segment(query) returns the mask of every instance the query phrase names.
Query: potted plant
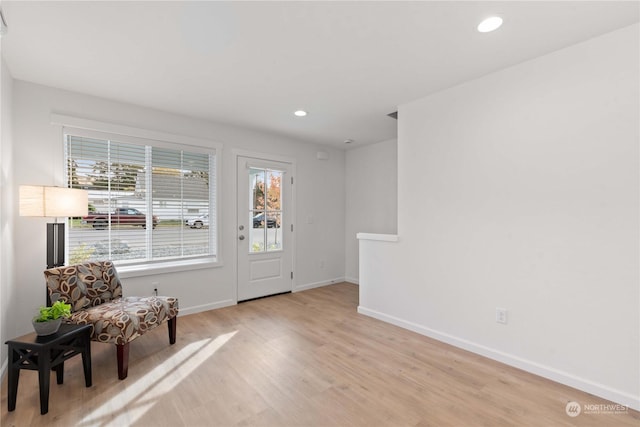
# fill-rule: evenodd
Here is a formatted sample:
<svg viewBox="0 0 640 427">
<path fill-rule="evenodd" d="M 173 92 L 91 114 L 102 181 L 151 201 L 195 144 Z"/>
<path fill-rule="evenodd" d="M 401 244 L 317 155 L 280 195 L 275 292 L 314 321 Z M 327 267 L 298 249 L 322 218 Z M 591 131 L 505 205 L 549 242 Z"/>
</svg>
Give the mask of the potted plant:
<svg viewBox="0 0 640 427">
<path fill-rule="evenodd" d="M 58 300 L 50 307 L 40 307 L 38 316 L 34 317 L 32 323 L 37 335 L 42 336 L 50 335 L 56 333 L 60 326 L 63 317 L 68 317 L 71 313 L 70 309 L 71 305 L 67 304 L 60 300 Z"/>
</svg>

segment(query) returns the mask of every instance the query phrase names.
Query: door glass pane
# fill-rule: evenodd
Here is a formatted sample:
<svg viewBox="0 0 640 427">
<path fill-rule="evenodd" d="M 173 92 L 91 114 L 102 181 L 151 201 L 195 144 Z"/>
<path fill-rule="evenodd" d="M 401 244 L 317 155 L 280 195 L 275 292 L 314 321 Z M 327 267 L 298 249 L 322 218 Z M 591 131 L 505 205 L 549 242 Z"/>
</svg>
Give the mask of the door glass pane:
<svg viewBox="0 0 640 427">
<path fill-rule="evenodd" d="M 266 251 L 275 251 L 282 250 L 282 231 L 281 227 L 282 221 L 281 199 L 282 197 L 281 184 L 283 176 L 282 171 L 266 171 L 267 181 L 267 204 L 266 211 L 267 215 L 266 230 L 267 238 Z"/>
<path fill-rule="evenodd" d="M 265 249 L 266 234 L 264 225 L 266 220 L 265 203 L 265 180 L 266 170 L 251 168 L 249 171 L 250 177 L 249 181 L 250 189 L 249 212 L 249 225 L 248 229 L 249 237 L 249 252 L 254 253 L 263 252 Z"/>
<path fill-rule="evenodd" d="M 264 192 L 265 188 L 265 177 L 266 171 L 258 169 L 251 168 L 249 171 L 250 175 L 250 190 L 251 198 L 249 206 L 250 210 L 265 210 L 265 196 Z"/>
<path fill-rule="evenodd" d="M 250 253 L 255 253 L 282 250 L 282 231 L 281 226 L 283 222 L 281 182 L 283 178 L 283 172 L 263 169 L 249 168 L 250 177 L 249 223 Z"/>
<path fill-rule="evenodd" d="M 268 228 L 266 229 L 267 233 L 267 242 L 266 251 L 273 251 L 282 250 L 282 229 L 280 225 L 281 223 L 281 213 L 272 213 L 270 217 L 270 222 Z"/>
<path fill-rule="evenodd" d="M 267 210 L 272 211 L 281 211 L 281 188 L 282 172 L 276 171 L 266 171 L 268 191 L 267 192 Z"/>
<path fill-rule="evenodd" d="M 264 228 L 254 228 L 252 227 L 248 229 L 250 236 L 250 245 L 249 250 L 251 253 L 264 252 L 265 244 L 265 237 Z"/>
</svg>

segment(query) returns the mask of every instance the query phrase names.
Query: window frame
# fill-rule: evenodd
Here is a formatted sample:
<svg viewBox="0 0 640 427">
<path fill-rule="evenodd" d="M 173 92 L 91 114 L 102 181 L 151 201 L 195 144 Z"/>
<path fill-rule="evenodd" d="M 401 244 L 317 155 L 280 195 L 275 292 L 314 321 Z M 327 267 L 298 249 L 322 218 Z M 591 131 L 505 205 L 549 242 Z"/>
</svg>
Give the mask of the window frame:
<svg viewBox="0 0 640 427">
<path fill-rule="evenodd" d="M 125 126 L 111 124 L 62 115 L 52 114 L 52 124 L 57 124 L 62 126 L 63 163 L 65 186 L 68 185 L 66 144 L 68 135 L 114 141 L 123 143 L 171 149 L 213 155 L 213 161 L 212 166 L 215 172 L 209 177 L 210 181 L 215 180 L 211 189 L 212 193 L 209 203 L 209 213 L 215 215 L 216 220 L 214 226 L 208 229 L 211 250 L 216 255 L 158 260 L 141 260 L 141 262 L 121 264 L 115 260 L 121 278 L 133 277 L 205 268 L 219 267 L 223 265 L 220 238 L 220 180 L 221 176 L 220 165 L 222 154 L 222 145 L 213 141 L 180 135 L 170 134 Z M 67 234 L 65 260 L 69 258 L 69 232 Z"/>
</svg>

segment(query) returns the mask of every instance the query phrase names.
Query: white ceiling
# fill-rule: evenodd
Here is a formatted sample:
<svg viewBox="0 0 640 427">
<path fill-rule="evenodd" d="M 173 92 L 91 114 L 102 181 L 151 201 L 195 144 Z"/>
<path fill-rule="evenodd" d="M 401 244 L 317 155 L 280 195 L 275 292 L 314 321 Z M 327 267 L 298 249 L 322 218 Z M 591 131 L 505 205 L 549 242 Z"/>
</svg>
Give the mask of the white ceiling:
<svg viewBox="0 0 640 427">
<path fill-rule="evenodd" d="M 502 2 L 399 2 L 177 2 L 125 2 L 29 2 L 4 0 L 1 5 L 10 30 L 2 39 L 2 53 L 14 78 L 190 116 L 277 133 L 305 141 L 343 146 L 344 139 L 355 139 L 354 147 L 396 137 L 396 121 L 386 116 L 400 105 L 440 90 L 639 21 L 639 3 L 606 1 Z M 504 17 L 504 26 L 496 32 L 481 34 L 474 29 L 481 19 L 494 14 Z M 310 113 L 306 118 L 295 118 L 292 111 L 303 108 Z"/>
</svg>

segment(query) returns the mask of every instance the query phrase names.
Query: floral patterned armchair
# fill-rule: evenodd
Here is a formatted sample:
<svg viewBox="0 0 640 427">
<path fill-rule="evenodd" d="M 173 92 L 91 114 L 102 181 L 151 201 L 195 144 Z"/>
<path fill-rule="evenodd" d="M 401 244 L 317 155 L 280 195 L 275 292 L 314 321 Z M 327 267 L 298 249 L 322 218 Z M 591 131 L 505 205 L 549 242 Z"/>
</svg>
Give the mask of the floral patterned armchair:
<svg viewBox="0 0 640 427">
<path fill-rule="evenodd" d="M 168 324 L 170 344 L 174 344 L 176 339 L 176 319 L 178 312 L 178 298 L 156 296 L 148 297 L 123 297 L 121 283 L 114 265 L 111 261 L 104 261 L 52 268 L 44 271 L 50 302 L 61 300 L 71 305 L 72 314 L 68 320 L 72 323 L 92 325 L 92 340 L 104 343 L 115 343 L 117 350 L 118 376 L 121 380 L 127 378 L 129 349 L 130 342 L 167 320 Z"/>
</svg>

